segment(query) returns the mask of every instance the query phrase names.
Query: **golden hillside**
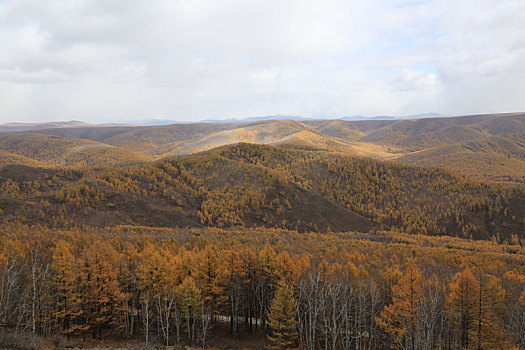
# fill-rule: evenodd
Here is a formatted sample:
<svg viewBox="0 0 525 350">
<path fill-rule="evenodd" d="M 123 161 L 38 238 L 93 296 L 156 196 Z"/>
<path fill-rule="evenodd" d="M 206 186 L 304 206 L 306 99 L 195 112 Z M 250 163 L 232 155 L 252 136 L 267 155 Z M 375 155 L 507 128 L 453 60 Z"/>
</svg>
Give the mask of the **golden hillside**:
<svg viewBox="0 0 525 350">
<path fill-rule="evenodd" d="M 366 120 L 362 121 L 324 120 L 297 121 L 293 120 L 265 120 L 252 122 L 176 124 L 165 126 L 114 126 L 70 125 L 66 127 L 42 128 L 37 124 L 31 132 L 7 133 L 0 134 L 0 151 L 16 154 L 47 165 L 68 166 L 74 167 L 124 163 L 139 160 L 144 161 L 162 158 L 168 156 L 197 153 L 225 145 L 242 142 L 283 146 L 289 148 L 330 151 L 379 159 L 391 159 L 410 164 L 440 166 L 463 174 L 481 179 L 521 182 L 525 175 L 523 171 L 523 141 L 525 133 L 525 113 L 516 113 L 442 118 L 429 118 L 402 120 Z"/>
<path fill-rule="evenodd" d="M 148 160 L 147 157 L 137 155 L 130 151 L 106 144 L 89 140 L 81 139 L 68 139 L 56 136 L 51 136 L 34 133 L 14 133 L 12 134 L 0 135 L 0 162 L 3 164 L 17 164 L 46 166 L 55 167 L 71 167 L 76 168 L 97 166 L 120 165 L 140 161 Z"/>
<path fill-rule="evenodd" d="M 462 142 L 456 144 L 432 148 L 419 151 L 400 157 L 399 161 L 408 164 L 442 167 L 454 171 L 473 177 L 491 180 L 521 182 L 525 182 L 525 139 L 517 135 L 510 135 L 506 137 L 496 136 Z"/>
<path fill-rule="evenodd" d="M 394 228 L 410 233 L 445 234 L 476 238 L 505 237 L 525 232 L 523 217 L 525 202 L 524 188 L 520 185 L 508 185 L 479 182 L 436 168 L 416 167 L 323 151 L 308 151 L 263 145 L 235 144 L 192 155 L 169 157 L 153 163 L 102 169 L 71 170 L 66 168 L 58 169 L 42 169 L 11 165 L 0 169 L 1 206 L 6 220 L 53 226 L 85 225 L 110 226 L 120 224 L 190 227 L 211 226 L 215 227 L 260 226 L 294 229 L 302 231 L 366 231 L 383 227 Z"/>
</svg>

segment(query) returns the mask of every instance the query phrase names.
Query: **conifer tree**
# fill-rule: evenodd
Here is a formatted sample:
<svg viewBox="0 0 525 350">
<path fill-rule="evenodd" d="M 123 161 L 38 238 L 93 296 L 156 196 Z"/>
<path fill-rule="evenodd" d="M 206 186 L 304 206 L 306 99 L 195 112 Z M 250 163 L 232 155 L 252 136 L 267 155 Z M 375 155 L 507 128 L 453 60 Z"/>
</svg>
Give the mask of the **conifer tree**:
<svg viewBox="0 0 525 350">
<path fill-rule="evenodd" d="M 393 341 L 392 347 L 397 348 L 414 349 L 415 347 L 420 309 L 420 302 L 423 296 L 422 283 L 423 281 L 421 272 L 415 265 L 410 264 L 405 272 L 398 282 L 392 289 L 392 304 L 388 305 L 381 313 L 381 317 L 376 319 L 379 326 L 383 328 Z"/>
<path fill-rule="evenodd" d="M 117 271 L 113 268 L 113 264 L 117 259 L 117 253 L 112 246 L 106 243 L 96 242 L 85 251 L 85 269 L 87 273 L 86 280 L 86 294 L 83 298 L 87 299 L 91 314 L 88 318 L 88 322 L 93 332 L 93 337 L 102 337 L 104 331 L 111 326 L 122 327 L 122 321 L 119 315 L 123 311 L 124 295 L 120 289 L 117 278 Z"/>
<path fill-rule="evenodd" d="M 484 274 L 480 274 L 479 281 L 479 285 L 477 310 L 477 334 L 476 349 L 497 349 L 506 348 L 508 344 L 501 315 L 504 313 L 504 308 L 505 292 L 501 286 L 500 282 L 496 277 Z"/>
<path fill-rule="evenodd" d="M 82 319 L 82 297 L 78 290 L 78 285 L 81 273 L 73 254 L 71 245 L 67 241 L 59 240 L 53 250 L 53 262 L 51 266 L 53 273 L 53 283 L 57 291 L 56 306 L 55 314 L 62 333 L 67 335 L 69 339 L 71 334 L 76 334 L 87 329 Z"/>
<path fill-rule="evenodd" d="M 474 348 L 476 333 L 478 325 L 476 321 L 479 298 L 479 284 L 468 267 L 462 272 L 460 272 L 455 275 L 450 285 L 450 291 L 446 301 L 445 309 L 451 330 L 457 335 L 460 348 L 465 349 L 470 349 Z"/>
<path fill-rule="evenodd" d="M 179 287 L 179 294 L 181 306 L 181 310 L 185 321 L 187 336 L 191 343 L 195 340 L 197 328 L 197 323 L 201 314 L 202 309 L 201 290 L 196 286 L 195 281 L 191 276 L 186 276 L 185 278 Z"/>
<path fill-rule="evenodd" d="M 268 349 L 272 350 L 289 349 L 295 347 L 297 342 L 298 337 L 296 328 L 297 324 L 296 318 L 297 310 L 297 306 L 292 294 L 291 290 L 284 279 L 280 279 L 275 295 L 267 315 L 269 322 L 269 326 L 271 331 L 268 337 L 269 342 Z"/>
<path fill-rule="evenodd" d="M 224 286 L 225 274 L 224 269 L 215 251 L 207 246 L 204 250 L 195 256 L 194 271 L 195 269 L 194 276 L 196 284 L 201 291 L 204 306 L 210 309 L 215 316 L 217 309 L 227 300 L 224 296 Z"/>
</svg>

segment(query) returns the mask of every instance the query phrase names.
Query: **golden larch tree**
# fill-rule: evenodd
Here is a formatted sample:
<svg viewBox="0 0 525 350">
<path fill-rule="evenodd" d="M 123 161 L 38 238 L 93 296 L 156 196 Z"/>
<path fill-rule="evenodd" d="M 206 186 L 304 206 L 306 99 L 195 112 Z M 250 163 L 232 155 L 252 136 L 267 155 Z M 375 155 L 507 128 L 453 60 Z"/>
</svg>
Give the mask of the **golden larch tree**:
<svg viewBox="0 0 525 350">
<path fill-rule="evenodd" d="M 377 324 L 389 335 L 392 341 L 391 346 L 394 348 L 414 349 L 415 347 L 420 311 L 420 303 L 423 296 L 423 280 L 421 272 L 414 264 L 410 263 L 405 272 L 396 284 L 392 288 L 392 303 L 387 305 L 376 320 Z"/>
<path fill-rule="evenodd" d="M 196 285 L 195 280 L 190 276 L 186 276 L 179 287 L 179 295 L 181 307 L 181 311 L 184 318 L 186 332 L 190 343 L 193 343 L 196 337 L 198 322 L 201 315 L 202 300 L 201 291 Z"/>
<path fill-rule="evenodd" d="M 284 279 L 281 279 L 278 284 L 278 287 L 268 313 L 267 314 L 270 331 L 268 336 L 269 344 L 267 348 L 271 350 L 289 349 L 296 347 L 298 339 L 296 314 L 297 316 L 297 305 L 293 297 L 292 291 Z"/>
<path fill-rule="evenodd" d="M 79 290 L 79 285 L 82 279 L 82 272 L 79 266 L 78 259 L 73 255 L 71 244 L 63 240 L 59 240 L 56 244 L 53 250 L 53 261 L 51 265 L 51 270 L 53 274 L 53 284 L 57 291 L 56 305 L 54 309 L 55 317 L 61 332 L 69 337 L 84 331 L 88 329 L 83 319 L 82 296 Z"/>
<path fill-rule="evenodd" d="M 477 310 L 479 290 L 479 284 L 469 268 L 467 267 L 464 271 L 457 273 L 453 278 L 449 286 L 450 292 L 446 299 L 445 312 L 446 313 L 451 331 L 457 336 L 459 345 L 461 349 L 473 349 L 475 344 L 475 338 L 477 327 Z"/>
<path fill-rule="evenodd" d="M 504 304 L 506 291 L 502 288 L 500 281 L 497 277 L 480 273 L 479 280 L 478 300 L 477 307 L 477 332 L 476 349 L 505 349 L 509 347 L 502 317 L 505 311 Z"/>
</svg>

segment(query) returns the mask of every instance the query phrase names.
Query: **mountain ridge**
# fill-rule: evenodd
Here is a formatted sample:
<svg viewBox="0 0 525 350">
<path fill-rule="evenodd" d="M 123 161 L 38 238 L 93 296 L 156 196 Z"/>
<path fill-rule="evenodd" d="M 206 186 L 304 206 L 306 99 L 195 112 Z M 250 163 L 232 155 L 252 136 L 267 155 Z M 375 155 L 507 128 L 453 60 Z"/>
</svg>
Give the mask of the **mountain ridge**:
<svg viewBox="0 0 525 350">
<path fill-rule="evenodd" d="M 162 126 L 110 125 L 78 125 L 21 131 L 0 132 L 0 137 L 35 138 L 35 134 L 62 138 L 61 144 L 68 144 L 70 140 L 95 142 L 107 145 L 106 149 L 115 152 L 115 164 L 121 164 L 126 157 L 132 160 L 151 161 L 174 155 L 191 154 L 238 142 L 273 145 L 290 148 L 330 151 L 379 159 L 388 159 L 411 164 L 440 166 L 482 179 L 501 181 L 524 182 L 522 161 L 512 149 L 520 148 L 525 137 L 525 113 L 506 113 L 440 118 L 353 121 L 343 120 L 262 120 L 233 123 L 193 123 Z M 469 156 L 461 144 L 465 142 L 489 143 L 492 138 L 500 138 L 499 146 L 469 153 L 478 160 L 474 162 L 461 162 L 461 158 Z M 26 146 L 16 149 L 0 145 L 0 151 L 28 157 L 29 140 Z M 49 156 L 49 162 L 36 158 L 31 160 L 38 162 L 43 166 L 52 166 L 65 163 L 56 157 Z M 96 165 L 98 157 L 92 148 L 90 152 L 95 154 L 91 157 L 81 154 L 80 158 L 90 158 L 88 165 Z M 9 156 L 13 162 L 25 163 L 25 159 Z M 100 158 L 106 158 L 102 163 L 112 163 L 104 151 Z M 456 156 L 444 157 L 458 151 Z M 473 171 L 474 166 L 482 171 Z M 5 153 L 0 159 L 9 157 Z"/>
<path fill-rule="evenodd" d="M 172 227 L 272 227 L 306 231 L 356 231 L 363 232 L 383 228 L 398 229 L 408 233 L 444 234 L 485 239 L 495 236 L 507 237 L 524 232 L 525 190 L 522 186 L 497 184 L 475 181 L 438 168 L 417 167 L 330 152 L 238 143 L 194 154 L 168 157 L 158 161 L 114 167 L 79 169 L 58 168 L 54 169 L 36 168 L 25 165 L 9 165 L 0 168 L 0 204 L 4 220 L 51 226 L 88 225 L 92 226 L 137 225 Z"/>
</svg>

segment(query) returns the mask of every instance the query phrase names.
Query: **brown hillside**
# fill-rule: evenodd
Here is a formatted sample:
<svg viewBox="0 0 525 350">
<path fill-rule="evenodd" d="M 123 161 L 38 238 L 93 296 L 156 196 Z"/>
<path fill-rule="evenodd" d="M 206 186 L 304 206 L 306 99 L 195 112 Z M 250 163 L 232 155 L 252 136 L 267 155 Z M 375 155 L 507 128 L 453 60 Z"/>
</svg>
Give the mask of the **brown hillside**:
<svg viewBox="0 0 525 350">
<path fill-rule="evenodd" d="M 297 121 L 293 120 L 266 120 L 253 122 L 176 124 L 165 126 L 69 126 L 34 130 L 30 133 L 3 133 L 0 139 L 13 138 L 0 150 L 25 157 L 38 162 L 45 161 L 44 166 L 95 166 L 109 164 L 120 164 L 132 161 L 158 159 L 168 156 L 195 153 L 226 145 L 242 142 L 275 145 L 291 148 L 329 151 L 381 159 L 397 159 L 401 162 L 411 164 L 441 166 L 469 176 L 500 181 L 520 181 L 525 176 L 522 165 L 523 159 L 514 150 L 517 144 L 522 146 L 525 133 L 525 113 L 514 113 L 455 117 L 449 118 L 426 118 L 407 120 L 366 120 L 362 121 L 324 120 Z M 465 141 L 487 145 L 482 147 L 474 146 L 475 151 L 464 145 Z M 495 138 L 499 140 L 496 148 L 492 148 Z M 72 147 L 76 149 L 70 153 L 63 151 Z M 40 141 L 37 135 L 48 135 Z M 16 163 L 24 160 L 11 158 Z"/>
<path fill-rule="evenodd" d="M 521 236 L 525 230 L 525 189 L 518 185 L 501 185 L 474 181 L 437 168 L 422 168 L 327 152 L 290 149 L 262 145 L 236 144 L 193 155 L 170 157 L 153 163 L 100 170 L 38 169 L 19 166 L 8 166 L 0 169 L 1 208 L 6 220 L 43 224 L 48 226 L 137 224 L 151 226 L 180 227 L 210 226 L 214 227 L 255 226 L 277 227 L 305 231 L 365 231 L 381 227 L 394 227 L 409 233 L 444 234 L 478 238 Z"/>
<path fill-rule="evenodd" d="M 34 133 L 14 133 L 8 134 L 0 135 L 0 150 L 6 154 L 12 154 L 18 156 L 17 160 L 13 158 L 11 163 L 31 165 L 70 167 L 76 168 L 83 167 L 115 165 L 119 165 L 133 162 L 149 160 L 146 157 L 137 155 L 127 150 L 102 143 L 89 140 L 77 139 L 68 139 L 55 136 L 51 136 Z M 2 158 L 6 158 L 5 154 Z"/>
</svg>

